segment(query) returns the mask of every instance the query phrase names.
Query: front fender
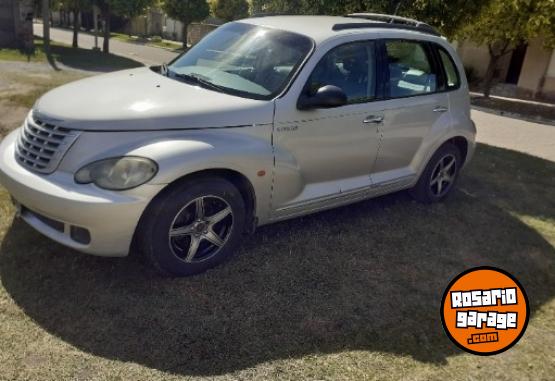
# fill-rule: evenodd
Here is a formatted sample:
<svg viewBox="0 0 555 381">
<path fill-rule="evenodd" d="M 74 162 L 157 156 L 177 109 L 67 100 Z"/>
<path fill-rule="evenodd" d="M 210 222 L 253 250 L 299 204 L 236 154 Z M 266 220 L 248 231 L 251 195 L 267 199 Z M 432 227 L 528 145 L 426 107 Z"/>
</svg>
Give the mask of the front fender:
<svg viewBox="0 0 555 381">
<path fill-rule="evenodd" d="M 271 143 L 271 125 L 258 125 L 243 127 L 196 130 L 104 133 L 89 133 L 83 134 L 64 160 L 65 170 L 75 173 L 82 166 L 93 161 L 105 158 L 130 155 L 149 158 L 158 164 L 158 174 L 148 183 L 159 185 L 170 184 L 183 177 L 197 172 L 213 169 L 225 169 L 240 173 L 249 180 L 255 192 L 257 216 L 262 224 L 269 213 L 273 167 L 273 153 Z"/>
</svg>

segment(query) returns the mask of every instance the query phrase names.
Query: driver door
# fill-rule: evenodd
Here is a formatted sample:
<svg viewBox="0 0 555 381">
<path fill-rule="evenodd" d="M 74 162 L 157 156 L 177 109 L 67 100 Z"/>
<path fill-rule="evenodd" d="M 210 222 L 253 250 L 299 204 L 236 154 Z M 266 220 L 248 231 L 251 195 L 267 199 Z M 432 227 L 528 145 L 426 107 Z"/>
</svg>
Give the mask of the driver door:
<svg viewBox="0 0 555 381">
<path fill-rule="evenodd" d="M 368 190 L 371 184 L 370 175 L 378 152 L 379 140 L 378 128 L 383 117 L 382 102 L 373 102 L 377 97 L 377 74 L 376 45 L 374 41 L 358 41 L 337 46 L 328 51 L 312 69 L 304 68 L 311 73 L 308 78 L 300 76 L 296 82 L 303 81 L 298 90 L 292 89 L 287 96 L 276 101 L 273 141 L 276 161 L 274 194 L 272 206 L 276 219 L 334 206 L 357 194 Z M 309 110 L 299 110 L 296 105 L 300 95 L 312 96 L 320 87 L 331 85 L 341 88 L 347 96 L 347 105 L 335 108 L 313 108 Z"/>
</svg>

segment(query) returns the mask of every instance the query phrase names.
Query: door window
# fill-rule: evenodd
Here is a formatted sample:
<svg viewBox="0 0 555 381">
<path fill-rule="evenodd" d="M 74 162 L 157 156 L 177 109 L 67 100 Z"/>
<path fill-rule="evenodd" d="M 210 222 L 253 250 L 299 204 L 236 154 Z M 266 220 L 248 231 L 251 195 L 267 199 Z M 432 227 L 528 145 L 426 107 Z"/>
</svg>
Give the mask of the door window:
<svg viewBox="0 0 555 381">
<path fill-rule="evenodd" d="M 361 103 L 373 100 L 376 96 L 376 72 L 375 43 L 371 42 L 359 42 L 342 45 L 333 49 L 324 56 L 315 68 L 310 77 L 305 88 L 306 95 L 311 96 L 315 94 L 318 89 L 324 86 L 329 85 L 337 86 L 343 90 L 347 96 L 348 103 Z"/>
<path fill-rule="evenodd" d="M 394 40 L 390 40 L 385 42 L 387 54 L 389 77 L 389 94 L 391 98 L 399 98 L 417 95 L 432 93 L 437 91 L 437 74 L 435 73 L 427 52 L 426 46 L 422 43 L 414 41 Z"/>
</svg>

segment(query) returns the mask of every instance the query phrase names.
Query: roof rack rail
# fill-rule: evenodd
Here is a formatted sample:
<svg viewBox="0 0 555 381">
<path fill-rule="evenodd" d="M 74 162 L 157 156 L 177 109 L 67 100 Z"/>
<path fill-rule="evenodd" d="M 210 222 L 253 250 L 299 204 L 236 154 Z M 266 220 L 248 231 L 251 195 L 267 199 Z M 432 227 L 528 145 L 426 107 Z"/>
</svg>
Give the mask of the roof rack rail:
<svg viewBox="0 0 555 381">
<path fill-rule="evenodd" d="M 396 28 L 413 30 L 435 35 L 438 36 L 442 35 L 433 27 L 423 22 L 414 19 L 402 17 L 394 15 L 383 14 L 373 13 L 354 13 L 344 16 L 350 18 L 354 18 L 380 22 L 384 23 L 388 23 L 388 25 L 394 25 L 388 28 Z M 359 26 L 359 28 L 363 28 L 363 26 Z M 363 25 L 361 24 L 353 24 L 356 25 Z M 348 29 L 347 27 L 342 29 Z"/>
<path fill-rule="evenodd" d="M 374 22 L 372 23 L 343 23 L 335 24 L 332 28 L 333 31 L 337 31 L 353 29 L 377 28 L 382 29 L 396 29 L 409 30 L 432 35 L 437 37 L 441 37 L 441 34 L 434 29 L 433 28 L 429 29 L 429 28 L 418 27 L 411 25 L 401 24 L 379 23 Z"/>
<path fill-rule="evenodd" d="M 256 18 L 267 17 L 286 16 L 292 16 L 295 14 L 288 13 L 268 12 L 262 12 L 260 13 L 255 13 L 249 16 L 248 18 Z"/>
</svg>

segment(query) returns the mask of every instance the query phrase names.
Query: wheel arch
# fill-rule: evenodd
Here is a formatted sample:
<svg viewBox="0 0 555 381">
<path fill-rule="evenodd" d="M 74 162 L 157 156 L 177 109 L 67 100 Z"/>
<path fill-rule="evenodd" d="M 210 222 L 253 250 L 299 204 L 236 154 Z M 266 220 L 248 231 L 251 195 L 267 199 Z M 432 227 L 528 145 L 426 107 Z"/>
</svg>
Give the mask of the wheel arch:
<svg viewBox="0 0 555 381">
<path fill-rule="evenodd" d="M 258 222 L 256 215 L 256 195 L 254 187 L 249 179 L 243 174 L 235 170 L 224 168 L 212 168 L 195 171 L 177 178 L 173 181 L 169 183 L 154 196 L 143 211 L 135 229 L 131 247 L 131 252 L 136 252 L 141 251 L 135 246 L 137 239 L 137 232 L 154 201 L 164 196 L 175 186 L 179 184 L 201 178 L 214 177 L 222 178 L 228 181 L 236 187 L 241 195 L 247 209 L 246 212 L 247 219 L 246 224 L 246 232 L 250 234 L 254 233 Z"/>
<path fill-rule="evenodd" d="M 250 180 L 243 174 L 239 171 L 227 168 L 212 168 L 208 169 L 198 170 L 179 177 L 165 187 L 156 197 L 163 194 L 166 190 L 175 185 L 184 182 L 191 181 L 198 178 L 213 177 L 223 178 L 233 184 L 238 190 L 242 197 L 246 207 L 246 215 L 248 219 L 247 228 L 248 232 L 254 232 L 257 223 L 256 214 L 256 195 L 254 187 Z"/>
<path fill-rule="evenodd" d="M 461 136 L 457 136 L 452 138 L 451 138 L 444 142 L 438 149 L 442 147 L 447 144 L 453 144 L 459 151 L 461 155 L 462 162 L 465 163 L 467 159 L 469 151 L 469 143 L 467 139 L 465 137 Z"/>
</svg>

